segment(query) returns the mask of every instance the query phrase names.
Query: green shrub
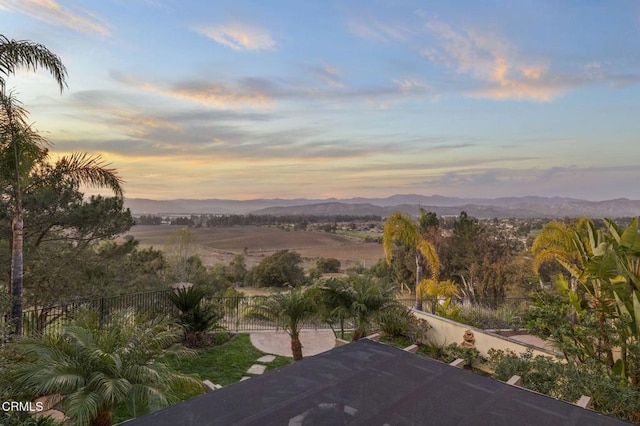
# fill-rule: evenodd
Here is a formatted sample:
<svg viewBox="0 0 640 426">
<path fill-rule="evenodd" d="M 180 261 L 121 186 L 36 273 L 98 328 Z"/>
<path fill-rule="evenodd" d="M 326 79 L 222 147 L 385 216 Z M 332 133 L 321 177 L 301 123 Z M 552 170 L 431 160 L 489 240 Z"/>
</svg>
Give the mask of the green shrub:
<svg viewBox="0 0 640 426">
<path fill-rule="evenodd" d="M 491 349 L 489 353 L 489 361 L 494 369 L 494 377 L 500 380 L 505 381 L 515 374 L 521 377 L 521 385 L 528 389 L 570 402 L 578 400 L 583 394 L 593 398 L 594 408 L 601 413 L 611 415 L 635 423 L 640 422 L 640 392 L 627 381 L 616 375 L 605 365 L 594 358 L 589 358 L 583 363 L 571 361 L 564 363 L 558 361 L 550 357 L 538 355 L 534 357 L 531 350 L 519 355 L 512 352 Z"/>
<path fill-rule="evenodd" d="M 447 355 L 447 359 L 451 360 L 447 362 L 450 362 L 456 359 L 464 359 L 466 362 L 466 368 L 472 369 L 478 362 L 485 362 L 486 360 L 480 353 L 476 348 L 465 347 L 457 344 L 458 343 L 453 343 L 445 347 Z"/>
<path fill-rule="evenodd" d="M 410 324 L 414 316 L 409 310 L 402 306 L 398 306 L 382 311 L 378 317 L 378 324 L 380 327 L 381 331 L 390 336 L 405 336 L 408 332 L 410 328 Z"/>
<path fill-rule="evenodd" d="M 50 417 L 36 417 L 27 412 L 8 412 L 0 411 L 0 425 L 15 426 L 62 426 L 63 423 Z"/>
<path fill-rule="evenodd" d="M 184 340 L 191 346 L 201 346 L 204 342 L 204 338 L 209 331 L 222 328 L 218 323 L 223 318 L 224 314 L 219 304 L 203 301 L 204 296 L 204 292 L 198 288 L 194 287 L 177 289 L 175 292 L 169 294 L 170 301 L 177 307 L 180 312 L 178 319 L 184 329 Z"/>
<path fill-rule="evenodd" d="M 392 337 L 404 336 L 410 339 L 413 344 L 422 344 L 427 341 L 427 332 L 431 327 L 426 320 L 416 318 L 411 311 L 401 305 L 396 305 L 381 312 L 378 317 L 378 324 L 382 332 Z"/>
</svg>

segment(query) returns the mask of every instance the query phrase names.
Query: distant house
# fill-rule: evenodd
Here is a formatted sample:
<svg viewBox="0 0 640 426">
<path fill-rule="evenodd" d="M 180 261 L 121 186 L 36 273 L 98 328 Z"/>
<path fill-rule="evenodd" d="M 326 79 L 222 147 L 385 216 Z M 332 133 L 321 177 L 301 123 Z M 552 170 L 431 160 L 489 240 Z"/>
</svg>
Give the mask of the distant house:
<svg viewBox="0 0 640 426">
<path fill-rule="evenodd" d="M 127 426 L 278 425 L 440 425 L 590 425 L 624 425 L 628 423 L 558 400 L 389 346 L 365 338 L 250 379 L 183 402 L 125 423 Z"/>
</svg>

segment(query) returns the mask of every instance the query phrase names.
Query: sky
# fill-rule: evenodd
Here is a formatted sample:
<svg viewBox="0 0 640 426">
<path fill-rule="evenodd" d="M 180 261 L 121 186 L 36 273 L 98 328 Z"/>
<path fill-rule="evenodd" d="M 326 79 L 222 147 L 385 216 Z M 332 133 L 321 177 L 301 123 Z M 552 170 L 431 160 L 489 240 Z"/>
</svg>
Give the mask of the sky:
<svg viewBox="0 0 640 426">
<path fill-rule="evenodd" d="M 22 70 L 6 80 L 29 112 L 34 128 L 51 141 L 54 156 L 79 151 L 99 155 L 122 175 L 126 197 L 161 199 L 349 198 L 415 194 L 491 198 L 534 195 L 603 200 L 618 198 L 640 199 L 640 2 L 620 0 L 351 1 L 315 0 L 301 1 L 95 0 L 0 0 L 0 26 L 6 38 L 39 42 L 61 57 L 68 70 L 68 88 L 61 93 L 48 73 Z"/>
</svg>

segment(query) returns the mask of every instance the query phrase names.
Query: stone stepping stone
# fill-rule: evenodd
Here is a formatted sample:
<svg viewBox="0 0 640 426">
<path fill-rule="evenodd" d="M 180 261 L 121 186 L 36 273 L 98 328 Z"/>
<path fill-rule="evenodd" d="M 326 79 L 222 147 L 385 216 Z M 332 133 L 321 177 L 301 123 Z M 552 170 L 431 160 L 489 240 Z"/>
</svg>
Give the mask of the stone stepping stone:
<svg viewBox="0 0 640 426">
<path fill-rule="evenodd" d="M 258 359 L 257 362 L 265 363 L 269 363 L 275 360 L 276 357 L 273 355 L 265 355 Z"/>
<path fill-rule="evenodd" d="M 243 376 L 240 380 L 240 382 L 250 379 L 252 377 L 247 376 Z"/>
<path fill-rule="evenodd" d="M 263 374 L 266 368 L 266 366 L 265 365 L 255 364 L 251 366 L 247 371 L 248 374 L 260 375 Z"/>
</svg>

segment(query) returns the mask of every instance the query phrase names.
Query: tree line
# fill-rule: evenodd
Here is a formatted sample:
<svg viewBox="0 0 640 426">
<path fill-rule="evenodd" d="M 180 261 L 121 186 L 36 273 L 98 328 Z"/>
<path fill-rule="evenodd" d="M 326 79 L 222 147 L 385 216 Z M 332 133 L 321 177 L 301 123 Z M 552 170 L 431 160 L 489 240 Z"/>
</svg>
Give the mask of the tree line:
<svg viewBox="0 0 640 426">
<path fill-rule="evenodd" d="M 298 229 L 304 230 L 309 224 L 351 222 L 379 222 L 383 219 L 377 215 L 330 215 L 326 216 L 312 215 L 286 215 L 252 214 L 230 214 L 226 215 L 210 214 L 195 215 L 172 217 L 168 216 L 150 215 L 139 215 L 134 218 L 135 224 L 144 225 L 159 225 L 165 223 L 176 225 L 200 227 L 246 226 L 251 225 L 257 226 L 274 225 L 293 225 Z"/>
</svg>

